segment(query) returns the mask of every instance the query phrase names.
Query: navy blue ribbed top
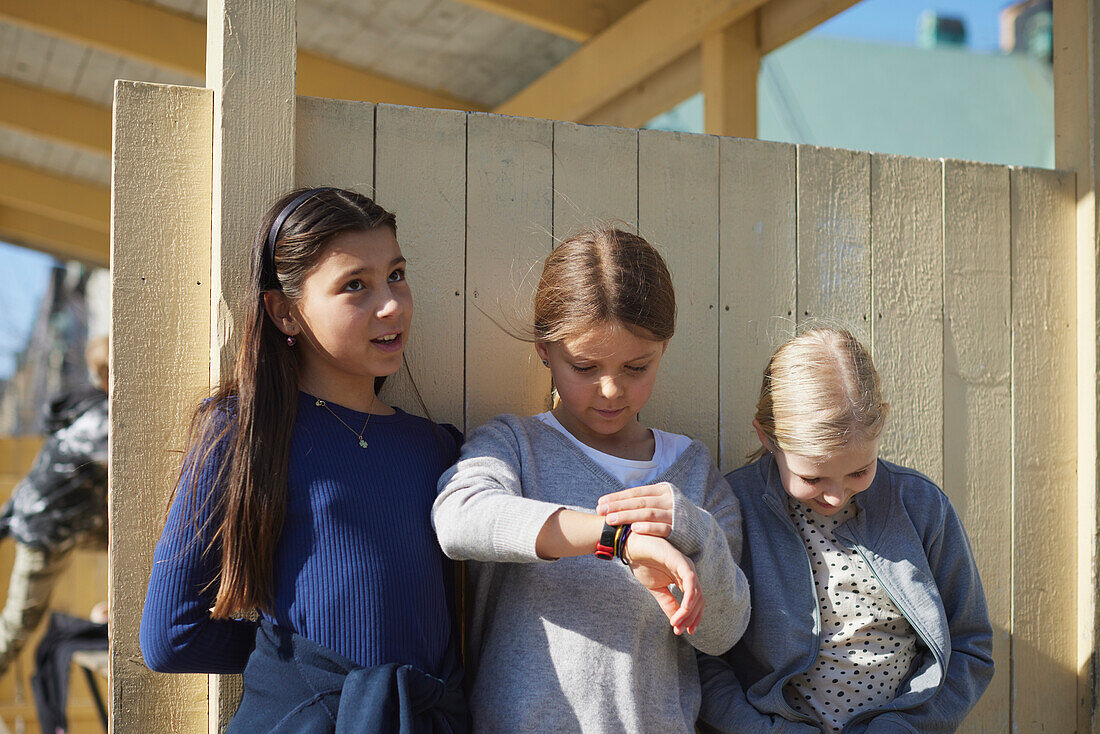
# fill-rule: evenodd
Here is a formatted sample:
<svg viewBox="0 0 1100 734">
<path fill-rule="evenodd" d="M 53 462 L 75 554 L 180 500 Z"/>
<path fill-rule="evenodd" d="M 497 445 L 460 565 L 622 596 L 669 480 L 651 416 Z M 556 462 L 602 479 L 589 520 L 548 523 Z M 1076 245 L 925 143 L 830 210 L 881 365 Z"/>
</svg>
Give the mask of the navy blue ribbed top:
<svg viewBox="0 0 1100 734">
<path fill-rule="evenodd" d="M 329 402 L 334 415 L 301 392 L 291 440 L 286 521 L 275 553 L 273 621 L 362 665 L 410 664 L 432 674 L 439 674 L 452 630 L 449 591 L 453 577 L 436 541 L 429 517 L 439 475 L 457 458 L 456 436 L 434 423 L 398 410 L 392 416 L 372 415 L 364 437 L 370 446 L 362 450 L 355 435 L 336 416 L 358 431 L 367 415 Z M 141 647 L 147 666 L 165 672 L 241 672 L 254 643 L 255 625 L 247 621 L 212 620 L 209 615 L 217 590 L 208 582 L 216 576 L 221 549 L 204 554 L 207 538 L 196 539 L 188 487 L 181 487 L 171 508 L 163 535 L 157 545 L 140 631 Z M 216 455 L 195 474 L 195 496 L 200 506 L 214 489 Z"/>
</svg>

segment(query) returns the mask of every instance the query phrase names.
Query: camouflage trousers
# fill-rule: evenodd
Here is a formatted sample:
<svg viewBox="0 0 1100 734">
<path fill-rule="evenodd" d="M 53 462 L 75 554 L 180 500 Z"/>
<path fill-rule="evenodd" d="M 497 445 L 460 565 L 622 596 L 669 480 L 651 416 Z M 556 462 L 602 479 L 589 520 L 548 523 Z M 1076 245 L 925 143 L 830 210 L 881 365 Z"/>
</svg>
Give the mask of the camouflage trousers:
<svg viewBox="0 0 1100 734">
<path fill-rule="evenodd" d="M 15 558 L 5 604 L 0 616 L 0 674 L 5 672 L 39 624 L 49 607 L 50 599 L 58 577 L 67 567 L 71 558 L 71 550 L 49 551 L 16 542 Z"/>
</svg>

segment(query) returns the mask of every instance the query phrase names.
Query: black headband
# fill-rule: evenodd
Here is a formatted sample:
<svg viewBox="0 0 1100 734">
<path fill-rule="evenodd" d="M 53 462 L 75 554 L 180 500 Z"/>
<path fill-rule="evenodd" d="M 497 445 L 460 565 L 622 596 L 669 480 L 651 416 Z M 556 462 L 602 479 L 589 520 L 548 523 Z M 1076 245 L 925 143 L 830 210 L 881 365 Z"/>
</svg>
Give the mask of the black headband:
<svg viewBox="0 0 1100 734">
<path fill-rule="evenodd" d="M 320 193 L 334 189 L 334 187 L 320 187 L 307 190 L 301 193 L 283 208 L 274 220 L 266 239 L 264 255 L 264 268 L 265 272 L 264 285 L 270 288 L 278 288 L 278 283 L 274 260 L 275 245 L 282 227 L 289 216 L 306 200 Z"/>
</svg>

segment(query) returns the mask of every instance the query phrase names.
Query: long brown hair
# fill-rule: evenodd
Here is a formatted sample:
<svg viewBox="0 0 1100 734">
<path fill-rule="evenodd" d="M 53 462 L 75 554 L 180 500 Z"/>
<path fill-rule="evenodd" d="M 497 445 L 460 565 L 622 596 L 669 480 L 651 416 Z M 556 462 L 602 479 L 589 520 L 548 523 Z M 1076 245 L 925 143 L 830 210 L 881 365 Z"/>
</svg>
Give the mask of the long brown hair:
<svg viewBox="0 0 1100 734">
<path fill-rule="evenodd" d="M 869 353 L 852 333 L 845 329 L 819 326 L 804 330 L 781 346 L 772 356 L 764 373 L 755 421 L 773 447 L 785 452 L 815 460 L 823 460 L 845 449 L 851 441 L 877 440 L 884 428 L 888 407 L 881 396 L 880 379 Z M 767 451 L 762 447 L 749 456 L 756 459 Z"/>
<path fill-rule="evenodd" d="M 297 355 L 264 310 L 264 291 L 279 290 L 292 302 L 300 298 L 305 278 L 333 237 L 343 233 L 389 227 L 396 233 L 395 216 L 367 197 L 350 191 L 329 188 L 295 190 L 277 200 L 262 219 L 253 242 L 243 332 L 233 375 L 218 387 L 211 398 L 199 405 L 191 422 L 187 456 L 175 492 L 188 487 L 193 518 L 206 515 L 214 530 L 205 552 L 220 552 L 220 566 L 213 616 L 223 618 L 254 609 L 272 610 L 274 551 L 282 530 L 286 510 L 288 459 L 292 429 L 296 415 L 299 376 Z M 196 477 L 210 461 L 216 461 L 211 508 L 197 507 Z M 268 238 L 281 212 L 286 216 L 269 252 Z M 287 216 L 283 211 L 299 197 L 305 197 Z"/>
<path fill-rule="evenodd" d="M 640 236 L 614 228 L 595 228 L 581 231 L 559 244 L 546 259 L 535 296 L 532 341 L 553 342 L 576 337 L 600 323 L 620 324 L 631 330 L 642 329 L 644 337 L 660 341 L 670 339 L 675 331 L 676 303 L 670 274 L 664 261 L 656 249 Z"/>
</svg>

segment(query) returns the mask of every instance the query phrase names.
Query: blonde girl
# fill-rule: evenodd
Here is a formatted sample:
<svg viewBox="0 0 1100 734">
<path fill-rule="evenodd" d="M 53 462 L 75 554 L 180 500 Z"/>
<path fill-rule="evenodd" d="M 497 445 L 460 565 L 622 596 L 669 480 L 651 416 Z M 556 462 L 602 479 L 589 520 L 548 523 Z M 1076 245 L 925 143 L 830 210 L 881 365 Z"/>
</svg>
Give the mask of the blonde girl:
<svg viewBox="0 0 1100 734">
<path fill-rule="evenodd" d="M 275 202 L 264 218 L 253 245 L 244 330 L 234 373 L 196 410 L 190 445 L 162 538 L 157 546 L 140 631 L 143 658 L 152 669 L 165 672 L 243 673 L 243 702 L 229 726 L 229 732 L 423 731 L 460 733 L 467 725 L 451 612 L 451 573 L 428 522 L 438 476 L 457 458 L 457 432 L 385 404 L 376 393 L 383 379 L 397 371 L 410 333 L 413 305 L 393 215 L 366 196 L 332 187 L 293 191 Z M 240 617 L 258 612 L 258 623 Z"/>
<path fill-rule="evenodd" d="M 919 472 L 878 459 L 879 442 L 887 416 L 877 373 L 867 350 L 847 331 L 831 328 L 810 328 L 779 347 L 766 368 L 754 423 L 761 445 L 754 462 L 726 476 L 742 507 L 745 549 L 742 565 L 753 591 L 754 616 L 740 642 L 725 657 L 700 659 L 704 698 L 701 716 L 704 732 L 954 732 L 988 684 L 993 674 L 992 633 L 981 583 L 963 527 L 943 492 Z"/>
<path fill-rule="evenodd" d="M 546 260 L 535 298 L 533 339 L 538 356 L 551 373 L 559 402 L 551 411 L 532 416 L 499 415 L 472 433 L 457 464 L 442 476 L 432 518 L 444 552 L 454 559 L 468 559 L 473 585 L 471 634 L 467 661 L 474 728 L 479 731 L 693 732 L 700 696 L 694 648 L 721 654 L 737 640 L 748 616 L 747 587 L 735 561 L 740 551 L 738 507 L 703 445 L 684 436 L 645 427 L 636 417 L 648 400 L 675 324 L 675 299 L 668 270 L 656 250 L 639 236 L 614 229 L 582 232 L 560 244 Z M 601 504 L 620 508 L 617 523 L 609 526 L 595 510 Z M 618 506 L 635 495 L 650 498 L 652 507 L 633 510 Z"/>
</svg>

